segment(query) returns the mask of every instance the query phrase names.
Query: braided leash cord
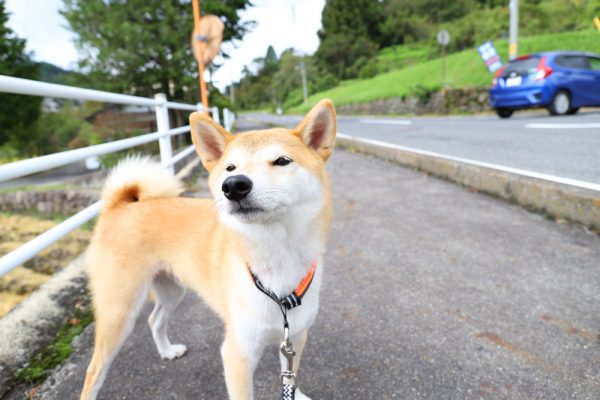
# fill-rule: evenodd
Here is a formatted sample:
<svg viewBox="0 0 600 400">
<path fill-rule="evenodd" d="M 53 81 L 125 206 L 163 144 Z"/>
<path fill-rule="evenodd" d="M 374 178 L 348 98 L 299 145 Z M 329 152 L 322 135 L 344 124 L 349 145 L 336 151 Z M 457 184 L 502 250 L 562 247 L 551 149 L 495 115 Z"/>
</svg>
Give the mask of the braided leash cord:
<svg viewBox="0 0 600 400">
<path fill-rule="evenodd" d="M 294 400 L 295 398 L 295 394 L 296 386 L 293 384 L 285 384 L 285 382 L 282 386 L 282 400 Z"/>
<path fill-rule="evenodd" d="M 316 266 L 316 262 L 314 262 L 310 273 L 302 281 L 298 289 L 291 294 L 283 298 L 279 298 L 275 293 L 264 286 L 248 265 L 247 268 L 257 289 L 273 300 L 277 305 L 282 313 L 284 330 L 284 341 L 281 345 L 280 349 L 288 364 L 286 370 L 282 372 L 282 392 L 281 396 L 282 400 L 294 400 L 296 391 L 295 374 L 293 371 L 293 358 L 296 354 L 293 348 L 292 344 L 289 340 L 289 326 L 287 316 L 287 311 L 302 304 L 301 300 L 304 294 L 312 282 L 312 278 Z"/>
</svg>

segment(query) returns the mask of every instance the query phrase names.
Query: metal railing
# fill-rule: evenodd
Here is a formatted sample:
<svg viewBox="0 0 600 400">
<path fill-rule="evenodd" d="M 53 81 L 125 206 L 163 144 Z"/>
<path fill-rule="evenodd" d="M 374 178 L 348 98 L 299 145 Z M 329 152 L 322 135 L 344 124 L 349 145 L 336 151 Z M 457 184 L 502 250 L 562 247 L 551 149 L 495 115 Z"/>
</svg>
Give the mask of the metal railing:
<svg viewBox="0 0 600 400">
<path fill-rule="evenodd" d="M 9 180 L 84 160 L 88 158 L 127 149 L 158 140 L 159 144 L 161 164 L 173 172 L 175 164 L 194 152 L 194 147 L 190 146 L 174 155 L 170 138 L 190 131 L 189 125 L 171 129 L 168 114 L 169 109 L 188 111 L 203 111 L 202 104 L 193 105 L 168 101 L 164 94 L 156 94 L 153 99 L 47 83 L 0 75 L 0 92 L 49 97 L 155 107 L 157 131 L 134 137 L 33 158 L 0 165 L 0 182 Z M 11 252 L 0 258 L 0 277 L 33 257 L 41 251 L 97 215 L 100 209 L 100 202 L 96 202 Z M 235 115 L 225 107 L 223 111 L 223 120 L 225 129 L 230 131 L 235 121 Z M 216 122 L 220 123 L 218 108 L 212 106 L 209 110 Z"/>
</svg>

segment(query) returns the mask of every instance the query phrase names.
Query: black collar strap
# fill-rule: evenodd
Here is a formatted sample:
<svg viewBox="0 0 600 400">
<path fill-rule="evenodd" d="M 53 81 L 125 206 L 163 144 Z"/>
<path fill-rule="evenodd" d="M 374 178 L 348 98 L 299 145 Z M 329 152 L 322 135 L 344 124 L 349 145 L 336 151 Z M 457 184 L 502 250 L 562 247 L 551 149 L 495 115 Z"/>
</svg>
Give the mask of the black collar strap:
<svg viewBox="0 0 600 400">
<path fill-rule="evenodd" d="M 248 271 L 253 282 L 258 289 L 277 303 L 285 317 L 286 315 L 286 311 L 301 305 L 301 301 L 311 284 L 317 267 L 317 263 L 315 260 L 311 265 L 309 272 L 305 276 L 293 292 L 283 298 L 279 298 L 274 292 L 264 286 L 264 285 L 257 276 L 253 273 L 249 264 L 246 264 Z"/>
</svg>

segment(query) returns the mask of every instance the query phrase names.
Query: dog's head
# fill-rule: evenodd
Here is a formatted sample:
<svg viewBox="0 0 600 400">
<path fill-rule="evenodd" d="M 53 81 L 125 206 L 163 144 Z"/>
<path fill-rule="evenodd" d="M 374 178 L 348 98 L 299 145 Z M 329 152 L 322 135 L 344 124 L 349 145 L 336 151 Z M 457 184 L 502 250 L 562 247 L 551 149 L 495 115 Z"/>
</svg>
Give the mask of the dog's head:
<svg viewBox="0 0 600 400">
<path fill-rule="evenodd" d="M 189 117 L 193 142 L 204 166 L 209 172 L 209 187 L 215 199 L 222 222 L 236 226 L 259 223 L 263 224 L 296 217 L 312 218 L 323 208 L 324 202 L 328 200 L 328 184 L 324 164 L 332 153 L 336 131 L 336 116 L 334 107 L 330 100 L 321 100 L 295 129 L 290 130 L 281 128 L 259 131 L 253 131 L 232 135 L 204 114 L 194 113 Z"/>
</svg>

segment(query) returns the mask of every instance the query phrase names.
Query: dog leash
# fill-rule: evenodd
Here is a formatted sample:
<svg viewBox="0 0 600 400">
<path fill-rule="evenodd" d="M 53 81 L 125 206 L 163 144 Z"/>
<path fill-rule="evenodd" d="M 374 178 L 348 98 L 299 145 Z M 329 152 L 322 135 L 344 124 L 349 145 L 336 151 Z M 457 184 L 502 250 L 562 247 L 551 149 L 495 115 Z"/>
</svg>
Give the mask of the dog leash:
<svg viewBox="0 0 600 400">
<path fill-rule="evenodd" d="M 278 305 L 283 317 L 283 323 L 284 339 L 280 346 L 280 351 L 286 360 L 286 368 L 281 374 L 282 393 L 281 396 L 282 400 L 295 400 L 296 387 L 296 375 L 293 370 L 293 362 L 296 354 L 289 336 L 289 325 L 287 317 L 287 311 L 301 305 L 302 298 L 312 283 L 317 264 L 315 260 L 311 265 L 310 270 L 297 287 L 291 294 L 283 298 L 279 298 L 275 293 L 266 287 L 252 271 L 250 265 L 246 264 L 250 276 L 257 289 L 273 300 Z"/>
</svg>

